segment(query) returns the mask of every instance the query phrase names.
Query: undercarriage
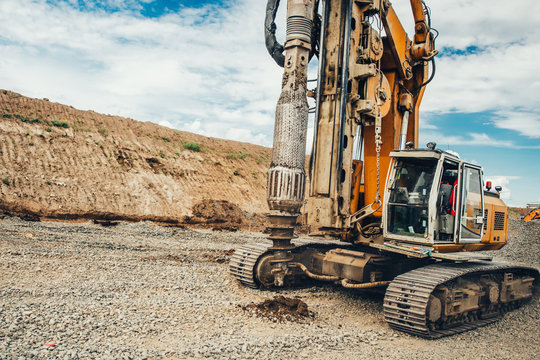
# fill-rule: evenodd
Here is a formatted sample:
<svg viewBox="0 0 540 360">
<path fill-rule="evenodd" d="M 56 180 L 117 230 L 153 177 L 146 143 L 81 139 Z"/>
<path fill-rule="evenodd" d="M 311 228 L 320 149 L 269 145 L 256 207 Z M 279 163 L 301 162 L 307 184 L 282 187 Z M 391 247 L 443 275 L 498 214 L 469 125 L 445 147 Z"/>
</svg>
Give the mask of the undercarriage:
<svg viewBox="0 0 540 360">
<path fill-rule="evenodd" d="M 436 39 L 438 32 L 432 28 L 430 10 L 424 0 L 409 0 L 415 24 L 413 38 L 409 38 L 390 2 L 381 0 L 350 1 L 336 0 L 288 0 L 286 41 L 283 46 L 277 44 L 275 19 L 280 1 L 268 0 L 265 27 L 267 50 L 283 69 L 281 92 L 276 108 L 272 158 L 268 172 L 267 197 L 269 208 L 269 241 L 244 246 L 236 250 L 230 262 L 231 274 L 247 287 L 286 287 L 313 281 L 327 281 L 351 289 L 386 289 L 384 304 L 385 319 L 392 328 L 428 338 L 450 335 L 486 324 L 531 298 L 539 277 L 536 268 L 493 263 L 490 257 L 478 252 L 499 249 L 506 245 L 508 236 L 508 210 L 500 196 L 501 187 L 484 186 L 482 167 L 464 160 L 455 152 L 439 150 L 432 141 L 423 149 L 419 148 L 419 110 L 426 86 L 435 74 Z M 308 172 L 305 168 L 308 118 L 314 112 L 313 137 Z M 308 63 L 315 54 L 318 58 L 316 87 L 308 90 Z M 297 238 L 294 231 L 298 220 L 309 229 L 310 240 Z M 306 96 L 313 98 L 316 106 L 309 108 Z"/>
<path fill-rule="evenodd" d="M 295 238 L 286 263 L 286 271 L 281 284 L 276 282 L 275 270 L 276 260 L 273 253 L 271 240 L 245 245 L 237 249 L 231 258 L 230 267 L 231 274 L 245 286 L 255 288 L 291 287 L 313 282 L 331 282 L 350 289 L 386 289 L 384 301 L 384 313 L 386 321 L 392 328 L 426 338 L 433 339 L 458 333 L 491 323 L 508 311 L 518 307 L 532 298 L 539 276 L 538 269 L 475 259 L 461 259 L 461 262 L 445 261 L 429 256 L 418 257 L 366 247 L 360 247 L 337 241 L 317 241 Z M 445 257 L 452 258 L 452 254 Z"/>
</svg>

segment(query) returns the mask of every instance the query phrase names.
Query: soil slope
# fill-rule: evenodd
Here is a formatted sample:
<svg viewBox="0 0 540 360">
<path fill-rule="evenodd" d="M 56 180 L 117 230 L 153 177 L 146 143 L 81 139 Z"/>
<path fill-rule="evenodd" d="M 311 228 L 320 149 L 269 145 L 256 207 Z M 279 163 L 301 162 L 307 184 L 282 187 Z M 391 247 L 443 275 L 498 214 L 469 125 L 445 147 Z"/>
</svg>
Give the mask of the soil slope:
<svg viewBox="0 0 540 360">
<path fill-rule="evenodd" d="M 182 222 L 185 216 L 192 216 L 191 207 L 204 200 L 226 200 L 240 207 L 244 212 L 259 213 L 266 211 L 266 174 L 271 150 L 261 146 L 201 136 L 127 118 L 100 114 L 92 111 L 83 111 L 44 99 L 32 99 L 10 91 L 0 89 L 0 210 L 17 215 L 66 219 L 93 218 Z"/>
</svg>

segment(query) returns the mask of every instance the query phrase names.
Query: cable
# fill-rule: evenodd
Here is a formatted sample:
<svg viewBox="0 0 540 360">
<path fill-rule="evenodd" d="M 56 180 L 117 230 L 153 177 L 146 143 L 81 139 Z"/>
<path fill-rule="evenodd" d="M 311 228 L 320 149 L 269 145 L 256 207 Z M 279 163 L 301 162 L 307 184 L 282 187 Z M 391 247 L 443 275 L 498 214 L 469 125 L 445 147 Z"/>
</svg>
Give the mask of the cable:
<svg viewBox="0 0 540 360">
<path fill-rule="evenodd" d="M 427 16 L 428 24 L 430 31 L 431 45 L 432 49 L 435 49 L 435 41 L 439 35 L 439 31 L 435 28 L 431 28 L 431 12 L 430 8 L 426 5 L 424 1 L 422 1 L 425 8 L 426 18 Z M 435 57 L 432 57 L 430 60 L 432 64 L 432 71 L 430 76 L 428 80 L 423 83 L 412 91 L 413 96 L 417 94 L 421 89 L 432 81 L 434 77 L 436 72 Z"/>
<path fill-rule="evenodd" d="M 433 41 L 433 45 L 436 39 L 439 35 L 439 31 L 437 29 L 433 28 L 429 29 L 435 33 L 435 35 L 432 40 Z"/>
<path fill-rule="evenodd" d="M 427 5 L 424 0 L 422 0 L 422 4 L 424 9 L 424 13 L 426 16 L 428 23 L 429 28 L 431 28 L 431 11 L 429 7 Z"/>
</svg>

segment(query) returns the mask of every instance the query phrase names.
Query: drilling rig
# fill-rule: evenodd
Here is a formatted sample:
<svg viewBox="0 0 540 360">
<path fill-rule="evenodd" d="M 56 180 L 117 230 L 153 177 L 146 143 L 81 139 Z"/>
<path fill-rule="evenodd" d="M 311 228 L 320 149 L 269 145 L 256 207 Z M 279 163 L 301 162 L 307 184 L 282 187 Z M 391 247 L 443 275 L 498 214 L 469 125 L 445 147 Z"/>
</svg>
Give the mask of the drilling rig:
<svg viewBox="0 0 540 360">
<path fill-rule="evenodd" d="M 462 160 L 456 153 L 439 150 L 433 142 L 419 149 L 419 107 L 426 88 L 435 75 L 437 31 L 431 27 L 430 10 L 423 0 L 410 0 L 415 34 L 409 38 L 389 0 L 287 0 L 286 41 L 282 46 L 277 40 L 275 20 L 280 0 L 268 0 L 265 24 L 265 43 L 270 54 L 283 69 L 282 90 L 276 108 L 272 159 L 268 174 L 269 235 L 266 241 L 244 245 L 236 250 L 230 261 L 230 273 L 247 287 L 287 287 L 314 280 L 332 282 L 351 289 L 385 289 L 384 316 L 390 327 L 426 338 L 437 338 L 465 331 L 497 320 L 506 312 L 532 298 L 540 276 L 535 268 L 492 262 L 492 257 L 479 250 L 498 250 L 506 244 L 508 236 L 508 211 L 499 194 L 484 188 L 482 167 Z M 306 172 L 306 138 L 309 112 L 314 111 L 314 140 Z M 314 56 L 318 61 L 316 87 L 308 90 L 308 64 Z M 294 234 L 299 220 L 309 227 L 309 236 L 300 238 Z M 310 111 L 307 97 L 313 98 L 315 105 Z"/>
</svg>

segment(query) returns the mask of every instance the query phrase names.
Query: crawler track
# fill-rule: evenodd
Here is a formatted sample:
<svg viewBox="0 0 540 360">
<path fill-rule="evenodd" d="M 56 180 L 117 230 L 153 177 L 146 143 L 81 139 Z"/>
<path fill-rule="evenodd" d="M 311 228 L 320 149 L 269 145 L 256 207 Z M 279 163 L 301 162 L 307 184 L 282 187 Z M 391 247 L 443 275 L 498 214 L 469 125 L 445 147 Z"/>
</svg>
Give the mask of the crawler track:
<svg viewBox="0 0 540 360">
<path fill-rule="evenodd" d="M 516 272 L 526 274 L 538 278 L 538 271 L 532 268 L 493 263 L 468 263 L 462 264 L 448 263 L 446 264 L 435 264 L 419 268 L 397 276 L 388 287 L 386 293 L 384 301 L 384 312 L 386 321 L 392 328 L 423 337 L 433 339 L 458 333 L 486 325 L 499 319 L 507 311 L 520 305 L 522 300 L 504 304 L 496 313 L 491 313 L 454 323 L 450 328 L 434 329 L 427 316 L 430 296 L 438 286 L 459 278 L 466 276 L 507 272 Z"/>
<path fill-rule="evenodd" d="M 244 245 L 236 249 L 231 258 L 229 265 L 231 275 L 241 282 L 245 287 L 256 288 L 258 287 L 254 274 L 254 268 L 260 256 L 267 252 L 269 247 L 273 245 L 271 241 L 262 241 L 260 242 L 252 243 Z"/>
</svg>

